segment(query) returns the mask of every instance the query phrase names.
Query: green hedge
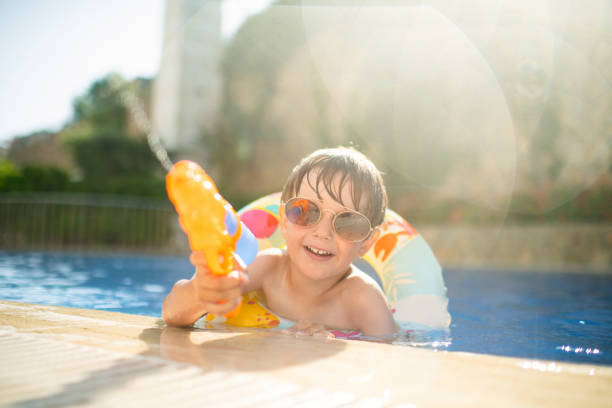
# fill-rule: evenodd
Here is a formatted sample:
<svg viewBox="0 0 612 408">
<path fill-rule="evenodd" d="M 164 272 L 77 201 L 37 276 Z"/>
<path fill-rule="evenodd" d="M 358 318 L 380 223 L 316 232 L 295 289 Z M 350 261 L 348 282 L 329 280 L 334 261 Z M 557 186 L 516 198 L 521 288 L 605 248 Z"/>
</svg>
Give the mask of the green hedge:
<svg viewBox="0 0 612 408">
<path fill-rule="evenodd" d="M 165 179 L 161 176 L 138 173 L 120 177 L 91 177 L 78 181 L 70 181 L 68 173 L 61 169 L 55 167 L 33 166 L 26 166 L 18 168 L 7 161 L 1 161 L 0 166 L 0 193 L 23 192 L 72 192 L 139 196 L 161 198 L 166 198 Z"/>
<path fill-rule="evenodd" d="M 55 167 L 35 166 L 25 166 L 19 169 L 6 160 L 0 163 L 0 192 L 14 192 L 33 191 L 48 192 L 67 191 L 69 184 L 69 177 L 66 171 Z"/>
</svg>

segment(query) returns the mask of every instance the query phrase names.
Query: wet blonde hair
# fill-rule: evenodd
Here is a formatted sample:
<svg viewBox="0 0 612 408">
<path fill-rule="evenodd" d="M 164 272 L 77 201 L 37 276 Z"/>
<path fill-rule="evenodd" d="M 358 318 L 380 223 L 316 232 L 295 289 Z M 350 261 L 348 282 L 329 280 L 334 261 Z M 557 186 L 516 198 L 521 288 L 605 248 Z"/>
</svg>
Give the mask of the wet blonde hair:
<svg viewBox="0 0 612 408">
<path fill-rule="evenodd" d="M 303 159 L 291 172 L 282 190 L 281 201 L 285 202 L 296 196 L 304 180 L 315 190 L 320 199 L 319 187 L 322 185 L 331 198 L 345 206 L 341 196 L 344 185 L 349 184 L 351 188 L 351 197 L 354 207 L 368 218 L 373 228 L 383 223 L 388 200 L 381 173 L 367 157 L 353 148 L 339 147 L 318 150 Z M 338 185 L 334 185 L 334 181 L 338 174 L 340 176 Z M 312 180 L 310 176 L 316 172 L 316 179 Z"/>
</svg>

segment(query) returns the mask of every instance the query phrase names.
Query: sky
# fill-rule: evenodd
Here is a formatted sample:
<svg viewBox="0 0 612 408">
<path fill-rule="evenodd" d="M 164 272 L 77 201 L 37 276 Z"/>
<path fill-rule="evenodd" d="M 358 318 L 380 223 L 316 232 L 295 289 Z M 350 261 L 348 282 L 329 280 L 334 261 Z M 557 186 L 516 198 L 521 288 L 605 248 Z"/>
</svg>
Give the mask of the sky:
<svg viewBox="0 0 612 408">
<path fill-rule="evenodd" d="M 162 43 L 165 0 L 0 0 L 0 50 L 2 57 L 0 71 L 0 146 L 6 146 L 12 137 L 40 130 L 58 131 L 72 116 L 72 102 L 74 98 L 85 93 L 93 81 L 111 72 L 117 72 L 127 79 L 138 77 L 153 77 L 159 68 L 162 52 Z M 228 39 L 249 15 L 261 11 L 271 0 L 225 0 L 222 6 L 222 36 Z"/>
</svg>

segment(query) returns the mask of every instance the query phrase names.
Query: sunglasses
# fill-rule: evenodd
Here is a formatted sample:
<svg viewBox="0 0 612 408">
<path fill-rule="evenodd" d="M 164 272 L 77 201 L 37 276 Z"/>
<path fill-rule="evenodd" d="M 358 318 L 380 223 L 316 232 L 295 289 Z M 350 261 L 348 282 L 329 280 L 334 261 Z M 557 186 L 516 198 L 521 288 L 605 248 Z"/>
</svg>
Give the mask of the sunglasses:
<svg viewBox="0 0 612 408">
<path fill-rule="evenodd" d="M 343 239 L 350 242 L 359 242 L 367 238 L 372 230 L 371 224 L 368 218 L 359 212 L 348 209 L 334 214 L 332 224 L 334 232 Z M 284 213 L 288 220 L 293 224 L 304 227 L 316 225 L 321 220 L 323 211 L 332 211 L 330 210 L 324 210 L 315 202 L 309 199 L 300 197 L 295 197 L 284 203 Z"/>
</svg>

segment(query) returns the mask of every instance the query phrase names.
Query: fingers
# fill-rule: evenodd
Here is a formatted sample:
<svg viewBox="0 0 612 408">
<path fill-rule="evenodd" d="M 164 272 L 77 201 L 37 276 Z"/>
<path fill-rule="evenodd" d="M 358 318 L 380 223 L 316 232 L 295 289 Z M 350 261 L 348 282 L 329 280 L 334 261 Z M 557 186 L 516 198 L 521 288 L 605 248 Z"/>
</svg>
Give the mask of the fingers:
<svg viewBox="0 0 612 408">
<path fill-rule="evenodd" d="M 198 298 L 200 302 L 213 303 L 219 303 L 224 302 L 235 299 L 241 297 L 241 292 L 240 288 L 233 289 L 220 291 L 203 288 L 198 288 Z"/>
<path fill-rule="evenodd" d="M 247 279 L 241 275 L 237 270 L 227 275 L 217 276 L 210 274 L 197 274 L 195 281 L 197 290 L 202 297 L 207 300 L 212 301 L 228 300 L 236 297 L 240 297 L 242 293 L 242 289 L 243 281 Z"/>
<path fill-rule="evenodd" d="M 249 281 L 245 273 L 238 271 L 233 271 L 226 275 L 214 275 L 205 267 L 197 267 L 194 279 L 198 288 L 201 288 L 218 291 L 224 291 L 237 288 Z"/>
<path fill-rule="evenodd" d="M 242 287 L 248 280 L 246 273 L 237 270 L 225 275 L 215 275 L 211 273 L 207 266 L 202 252 L 193 252 L 190 256 L 190 260 L 196 267 L 196 272 L 192 279 L 196 297 L 208 313 L 219 315 L 227 314 L 236 308 L 240 303 L 242 292 Z"/>
<path fill-rule="evenodd" d="M 232 278 L 239 278 L 239 283 L 244 284 L 248 283 L 248 275 L 244 271 L 246 270 L 246 266 L 236 253 L 235 257 L 235 261 L 234 263 L 236 270 L 226 275 L 215 275 L 211 273 L 206 263 L 204 253 L 200 251 L 195 251 L 190 254 L 190 261 L 196 268 L 196 273 L 202 276 L 208 276 L 217 278 L 225 276 L 231 279 L 227 281 L 223 280 L 219 280 L 216 284 L 223 285 L 219 288 L 223 289 L 225 285 L 233 286 L 230 282 Z"/>
<path fill-rule="evenodd" d="M 190 255 L 189 259 L 192 264 L 197 267 L 206 265 L 206 262 L 205 257 L 203 252 L 199 251 L 192 251 Z"/>
<path fill-rule="evenodd" d="M 214 304 L 226 301 L 233 301 L 241 298 L 242 292 L 242 280 L 241 272 L 235 271 L 227 275 L 213 275 L 206 270 L 197 270 L 194 279 L 197 298 L 203 303 L 212 303 Z M 213 310 L 206 309 L 211 312 Z"/>
<path fill-rule="evenodd" d="M 242 287 L 248 283 L 248 275 L 244 272 L 245 268 L 240 258 L 236 256 L 235 267 L 239 270 L 235 270 L 226 275 L 214 275 L 209 269 L 203 252 L 199 251 L 195 251 L 190 254 L 190 262 L 197 268 L 192 280 L 196 296 L 207 312 L 217 315 L 224 315 L 230 313 L 240 304 L 242 293 Z"/>
<path fill-rule="evenodd" d="M 331 339 L 336 337 L 329 331 L 326 328 L 323 324 L 313 323 L 307 320 L 298 321 L 294 326 L 282 331 L 284 334 L 293 335 L 297 337 L 302 336 L 310 336 Z"/>
<path fill-rule="evenodd" d="M 240 303 L 242 297 L 238 297 L 228 301 L 220 301 L 223 303 L 213 302 L 202 302 L 208 312 L 220 316 L 225 315 L 233 311 Z"/>
</svg>

